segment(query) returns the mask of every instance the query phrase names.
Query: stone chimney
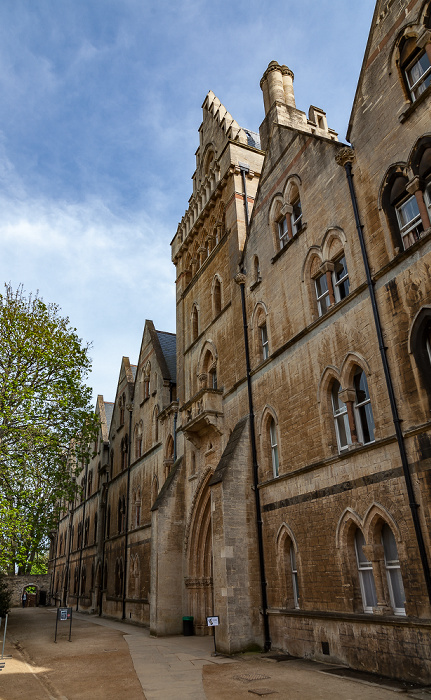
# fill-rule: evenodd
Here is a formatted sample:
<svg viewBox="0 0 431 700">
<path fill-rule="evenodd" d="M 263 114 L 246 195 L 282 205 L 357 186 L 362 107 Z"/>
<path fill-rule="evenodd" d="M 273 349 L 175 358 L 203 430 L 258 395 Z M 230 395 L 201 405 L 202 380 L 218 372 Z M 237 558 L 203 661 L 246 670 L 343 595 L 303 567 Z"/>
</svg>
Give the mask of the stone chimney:
<svg viewBox="0 0 431 700">
<path fill-rule="evenodd" d="M 276 123 L 281 124 L 302 130 L 307 130 L 307 119 L 305 113 L 296 109 L 293 85 L 294 75 L 292 71 L 285 65 L 280 66 L 277 61 L 271 61 L 268 66 L 260 82 L 260 86 L 263 92 L 265 114 L 265 118 L 260 128 L 260 133 L 262 148 L 265 150 L 267 146 L 272 124 Z"/>
</svg>

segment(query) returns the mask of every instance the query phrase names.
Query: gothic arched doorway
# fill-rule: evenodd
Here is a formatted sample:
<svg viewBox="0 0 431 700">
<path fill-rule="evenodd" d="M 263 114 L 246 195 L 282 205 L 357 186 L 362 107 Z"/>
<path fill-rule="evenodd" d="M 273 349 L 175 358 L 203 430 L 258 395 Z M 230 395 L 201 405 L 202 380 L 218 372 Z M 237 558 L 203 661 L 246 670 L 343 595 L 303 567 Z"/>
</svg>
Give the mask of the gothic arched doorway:
<svg viewBox="0 0 431 700">
<path fill-rule="evenodd" d="M 185 582 L 188 593 L 188 606 L 189 614 L 194 617 L 195 634 L 200 635 L 209 634 L 209 629 L 206 624 L 206 617 L 213 614 L 213 581 L 212 548 L 211 505 L 211 496 L 208 482 L 212 474 L 209 473 L 196 501 L 190 525 L 188 553 L 188 577 Z"/>
</svg>

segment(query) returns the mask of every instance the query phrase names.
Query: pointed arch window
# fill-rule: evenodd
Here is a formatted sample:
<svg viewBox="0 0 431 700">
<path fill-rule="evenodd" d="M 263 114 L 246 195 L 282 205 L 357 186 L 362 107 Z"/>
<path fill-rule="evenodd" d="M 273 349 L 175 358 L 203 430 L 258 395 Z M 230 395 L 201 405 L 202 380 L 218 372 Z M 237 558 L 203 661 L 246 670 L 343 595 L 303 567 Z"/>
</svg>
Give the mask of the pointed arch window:
<svg viewBox="0 0 431 700">
<path fill-rule="evenodd" d="M 396 543 L 394 535 L 389 525 L 385 523 L 382 528 L 381 536 L 384 553 L 384 558 L 391 605 L 395 614 L 405 615 L 405 595 Z"/>
<path fill-rule="evenodd" d="M 194 305 L 192 310 L 191 321 L 191 338 L 192 342 L 196 340 L 198 338 L 199 330 L 198 314 L 198 310 L 196 305 Z"/>
<path fill-rule="evenodd" d="M 359 441 L 366 444 L 374 441 L 374 420 L 365 372 L 361 368 L 357 367 L 354 376 L 354 383 L 356 399 L 354 407 L 355 411 L 355 422 Z"/>
<path fill-rule="evenodd" d="M 271 458 L 273 474 L 274 478 L 279 476 L 279 457 L 277 439 L 277 434 L 275 422 L 272 417 L 269 424 L 269 431 L 271 454 Z"/>
<path fill-rule="evenodd" d="M 264 360 L 268 359 L 269 355 L 269 345 L 266 322 L 260 326 L 261 336 L 262 350 L 262 354 L 263 360 Z"/>
<path fill-rule="evenodd" d="M 298 578 L 298 574 L 295 549 L 291 543 L 290 550 L 290 563 L 292 583 L 294 606 L 295 608 L 299 609 L 299 595 Z"/>
<path fill-rule="evenodd" d="M 338 447 L 340 451 L 346 449 L 351 443 L 351 435 L 347 407 L 345 403 L 340 399 L 341 386 L 339 382 L 335 380 L 332 386 L 331 396 L 332 400 L 333 415 L 335 424 Z"/>
<path fill-rule="evenodd" d="M 221 285 L 220 281 L 217 277 L 214 282 L 213 291 L 213 302 L 214 316 L 218 315 L 221 311 L 222 306 L 221 299 Z"/>
<path fill-rule="evenodd" d="M 364 610 L 366 613 L 373 613 L 373 608 L 377 606 L 377 598 L 372 563 L 368 560 L 363 548 L 366 544 L 362 531 L 358 528 L 355 534 L 355 545 L 356 557 L 359 575 L 360 587 Z"/>
</svg>

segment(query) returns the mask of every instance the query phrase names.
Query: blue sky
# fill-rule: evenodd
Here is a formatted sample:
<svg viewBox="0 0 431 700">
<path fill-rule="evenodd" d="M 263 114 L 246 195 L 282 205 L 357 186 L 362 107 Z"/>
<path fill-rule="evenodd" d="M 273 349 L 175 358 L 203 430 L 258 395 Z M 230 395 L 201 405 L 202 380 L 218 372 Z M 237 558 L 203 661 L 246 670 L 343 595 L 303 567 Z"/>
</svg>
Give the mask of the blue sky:
<svg viewBox="0 0 431 700">
<path fill-rule="evenodd" d="M 93 372 L 89 380 L 95 395 L 102 392 L 106 400 L 113 400 L 122 355 L 136 363 L 145 318 L 151 318 L 159 330 L 175 331 L 174 269 L 170 261 L 170 243 L 191 194 L 202 102 L 210 88 L 241 126 L 257 131 L 264 115 L 259 80 L 271 59 L 287 65 L 294 71 L 296 106 L 307 113 L 310 103 L 326 110 L 329 125 L 344 139 L 373 11 L 375 0 L 307 0 L 229 1 L 183 0 L 176 2 L 135 0 L 1 0 L 0 9 L 0 252 L 1 280 L 40 294 L 48 302 L 57 302 L 85 341 L 92 341 Z"/>
</svg>

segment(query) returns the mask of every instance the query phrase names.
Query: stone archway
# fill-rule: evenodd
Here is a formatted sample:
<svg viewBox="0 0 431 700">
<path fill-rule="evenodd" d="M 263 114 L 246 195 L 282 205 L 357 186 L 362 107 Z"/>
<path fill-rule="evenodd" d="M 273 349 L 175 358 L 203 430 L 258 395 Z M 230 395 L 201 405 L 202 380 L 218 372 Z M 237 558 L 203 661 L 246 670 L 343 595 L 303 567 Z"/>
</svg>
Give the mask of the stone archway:
<svg viewBox="0 0 431 700">
<path fill-rule="evenodd" d="M 195 634 L 200 635 L 209 634 L 209 629 L 206 624 L 206 617 L 213 614 L 213 575 L 212 552 L 211 503 L 211 496 L 208 482 L 203 486 L 202 492 L 195 505 L 190 531 L 188 557 L 188 571 L 189 575 L 185 582 L 188 594 L 188 613 L 194 617 Z"/>
</svg>

